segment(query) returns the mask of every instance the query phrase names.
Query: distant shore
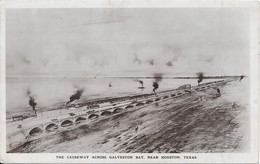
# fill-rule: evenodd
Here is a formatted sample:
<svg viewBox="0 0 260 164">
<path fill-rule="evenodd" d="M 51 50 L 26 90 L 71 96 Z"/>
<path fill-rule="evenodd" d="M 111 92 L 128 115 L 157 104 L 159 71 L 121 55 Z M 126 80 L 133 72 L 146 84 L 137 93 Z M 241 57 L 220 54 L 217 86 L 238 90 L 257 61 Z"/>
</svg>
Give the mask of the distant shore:
<svg viewBox="0 0 260 164">
<path fill-rule="evenodd" d="M 141 79 L 155 79 L 158 77 L 150 76 L 9 76 L 5 77 L 8 79 L 23 78 L 131 78 L 136 79 L 134 78 Z M 203 76 L 203 79 L 218 79 L 233 78 L 237 78 L 242 76 L 247 77 L 247 75 L 228 75 L 226 76 Z M 162 76 L 161 79 L 198 79 L 198 77 L 196 76 Z"/>
</svg>

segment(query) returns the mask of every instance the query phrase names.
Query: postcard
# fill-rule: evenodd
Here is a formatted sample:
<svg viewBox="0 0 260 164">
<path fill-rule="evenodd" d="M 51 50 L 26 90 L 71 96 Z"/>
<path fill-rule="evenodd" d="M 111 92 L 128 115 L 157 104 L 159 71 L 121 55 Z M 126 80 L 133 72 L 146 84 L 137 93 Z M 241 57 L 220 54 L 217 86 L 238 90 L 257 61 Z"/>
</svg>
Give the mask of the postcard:
<svg viewBox="0 0 260 164">
<path fill-rule="evenodd" d="M 258 163 L 259 126 L 259 3 L 255 1 L 168 1 L 111 1 L 107 0 L 91 1 L 17 1 L 3 1 L 0 8 L 1 14 L 0 30 L 1 46 L 1 84 L 1 107 L 0 160 L 4 163 L 254 163 Z"/>
</svg>

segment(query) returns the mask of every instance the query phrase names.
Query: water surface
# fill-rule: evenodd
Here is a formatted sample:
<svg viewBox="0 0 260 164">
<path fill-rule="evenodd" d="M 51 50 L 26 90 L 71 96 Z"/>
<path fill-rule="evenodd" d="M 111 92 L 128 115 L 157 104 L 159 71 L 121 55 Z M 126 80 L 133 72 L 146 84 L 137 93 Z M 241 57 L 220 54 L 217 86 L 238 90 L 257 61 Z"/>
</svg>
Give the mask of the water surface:
<svg viewBox="0 0 260 164">
<path fill-rule="evenodd" d="M 7 78 L 6 82 L 7 86 L 6 91 L 6 102 L 7 102 L 6 106 L 7 116 L 14 115 L 27 111 L 32 111 L 29 105 L 29 97 L 27 93 L 28 88 L 31 92 L 31 94 L 35 97 L 37 104 L 36 109 L 42 111 L 49 109 L 54 108 L 61 105 L 63 106 L 69 100 L 70 96 L 76 92 L 76 90 L 83 88 L 84 90 L 80 100 L 87 100 L 104 97 L 115 97 L 138 94 L 151 93 L 153 89 L 152 85 L 155 79 L 119 78 Z M 197 79 L 163 79 L 159 83 L 159 87 L 157 91 L 161 91 L 169 89 L 174 89 L 184 84 L 197 85 Z M 145 88 L 142 90 L 137 88 L 142 85 L 137 80 L 142 80 Z M 206 79 L 202 81 L 205 82 L 213 81 L 215 79 Z M 109 83 L 111 83 L 112 87 L 109 87 Z"/>
</svg>

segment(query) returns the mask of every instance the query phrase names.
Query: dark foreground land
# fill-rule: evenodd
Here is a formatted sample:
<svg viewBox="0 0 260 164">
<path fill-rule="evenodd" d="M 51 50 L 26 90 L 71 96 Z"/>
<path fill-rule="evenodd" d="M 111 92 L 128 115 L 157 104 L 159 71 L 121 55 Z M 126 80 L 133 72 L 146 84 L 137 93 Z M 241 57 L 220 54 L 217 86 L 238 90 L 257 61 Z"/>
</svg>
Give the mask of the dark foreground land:
<svg viewBox="0 0 260 164">
<path fill-rule="evenodd" d="M 170 98 L 151 104 L 126 110 L 119 114 L 106 117 L 81 126 L 76 129 L 60 132 L 44 138 L 27 143 L 11 152 L 44 152 L 75 153 L 79 152 L 86 153 L 153 153 L 171 153 L 190 152 L 194 153 L 213 152 L 246 152 L 248 148 L 247 138 L 250 131 L 249 126 L 249 93 L 248 91 L 249 83 L 245 80 L 241 82 L 234 82 L 218 88 L 221 90 L 221 96 L 216 98 L 212 95 L 216 92 L 215 88 L 175 98 Z"/>
</svg>

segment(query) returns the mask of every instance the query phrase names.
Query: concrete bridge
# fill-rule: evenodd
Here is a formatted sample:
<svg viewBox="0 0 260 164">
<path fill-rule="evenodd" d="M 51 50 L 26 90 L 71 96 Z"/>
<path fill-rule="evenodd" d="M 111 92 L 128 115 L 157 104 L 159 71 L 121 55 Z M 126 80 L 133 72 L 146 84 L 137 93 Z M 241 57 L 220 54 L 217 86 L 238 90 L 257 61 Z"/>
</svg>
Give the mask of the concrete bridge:
<svg viewBox="0 0 260 164">
<path fill-rule="evenodd" d="M 146 106 L 151 104 L 157 102 L 172 98 L 178 97 L 186 94 L 190 94 L 193 92 L 202 91 L 206 89 L 215 87 L 226 83 L 233 80 L 220 80 L 222 81 L 217 81 L 203 84 L 187 89 L 165 91 L 144 98 L 140 98 L 135 100 L 127 100 L 117 103 L 113 105 L 112 104 L 94 109 L 89 109 L 85 106 L 79 108 L 69 109 L 63 109 L 63 111 L 48 111 L 44 113 L 41 113 L 41 116 L 30 118 L 20 121 L 13 121 L 7 123 L 7 151 L 9 151 L 19 146 L 20 146 L 26 142 L 34 140 L 45 136 L 51 134 L 75 128 L 81 125 L 88 124 L 88 122 L 96 120 L 105 117 L 123 112 L 132 108 L 138 108 L 142 106 Z"/>
</svg>

